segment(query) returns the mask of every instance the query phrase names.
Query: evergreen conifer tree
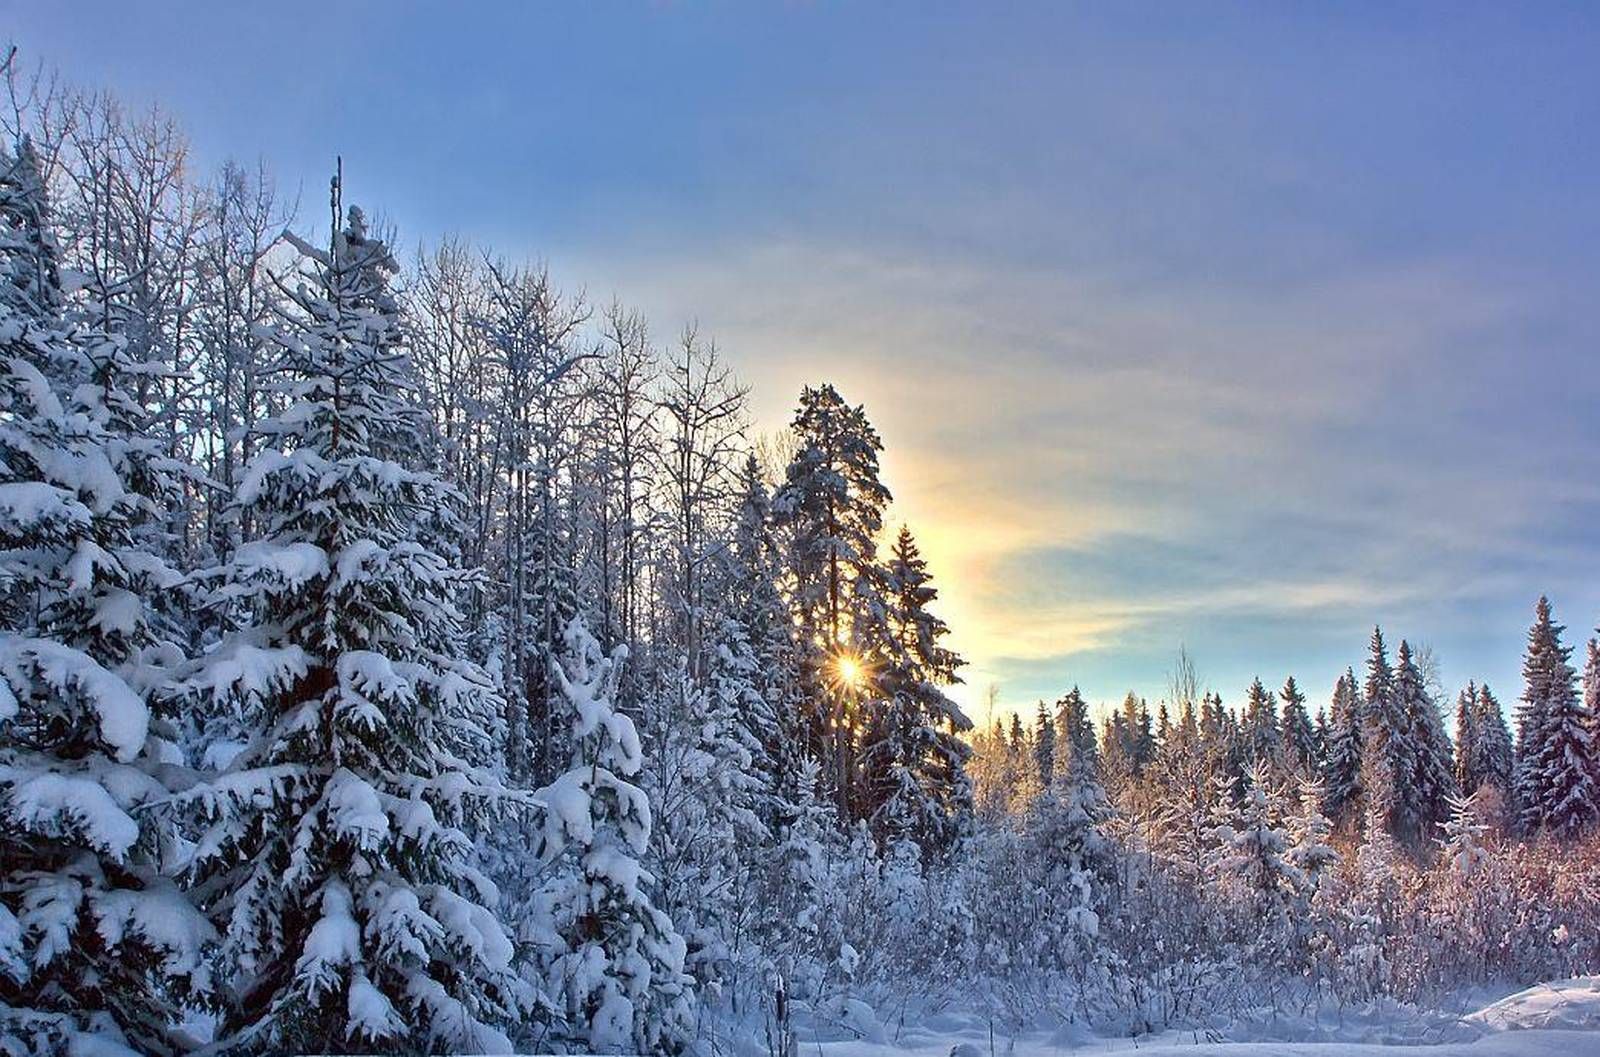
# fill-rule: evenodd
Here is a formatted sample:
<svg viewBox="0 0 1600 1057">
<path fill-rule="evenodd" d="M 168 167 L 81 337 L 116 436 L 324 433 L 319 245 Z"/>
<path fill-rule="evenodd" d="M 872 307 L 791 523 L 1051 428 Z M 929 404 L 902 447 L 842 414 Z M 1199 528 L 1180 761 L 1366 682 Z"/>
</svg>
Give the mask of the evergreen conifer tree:
<svg viewBox="0 0 1600 1057">
<path fill-rule="evenodd" d="M 1269 764 L 1258 758 L 1246 773 L 1244 795 L 1229 813 L 1227 824 L 1218 828 L 1217 839 L 1220 844 L 1216 869 L 1225 891 L 1237 892 L 1249 905 L 1256 945 L 1270 948 L 1281 942 L 1307 880 L 1290 858 L 1288 834 L 1280 824 L 1283 813 L 1281 799 L 1271 785 Z"/>
<path fill-rule="evenodd" d="M 1278 696 L 1282 706 L 1280 724 L 1285 764 L 1300 776 L 1313 776 L 1317 773 L 1318 755 L 1315 728 L 1306 708 L 1306 698 L 1291 674 L 1286 680 Z"/>
<path fill-rule="evenodd" d="M 487 675 L 461 657 L 461 621 L 453 596 L 460 577 L 424 539 L 427 515 L 452 503 L 452 495 L 419 452 L 418 413 L 398 309 L 387 285 L 396 263 L 354 206 L 326 252 L 294 239 L 305 260 L 275 337 L 286 412 L 265 428 L 278 444 L 255 457 L 238 488 L 237 503 L 251 511 L 259 536 L 239 547 L 221 574 L 215 604 L 239 610 L 243 624 L 202 658 L 187 684 L 254 734 L 228 768 L 186 795 L 199 807 L 203 828 L 188 874 L 207 911 L 225 930 L 221 952 L 233 990 L 220 1019 L 219 1047 L 243 1052 L 367 1052 L 376 1047 L 419 1051 L 508 1050 L 504 1026 L 529 1014 L 532 997 L 514 969 L 512 944 L 496 918 L 497 891 L 473 865 L 473 828 L 505 793 L 485 766 L 502 708 Z"/>
<path fill-rule="evenodd" d="M 916 841 L 927 861 L 946 852 L 971 824 L 972 789 L 965 768 L 971 750 L 958 735 L 970 729 L 972 724 L 941 687 L 960 682 L 957 672 L 965 661 L 941 642 L 949 629 L 929 608 L 938 599 L 932 578 L 909 530 L 902 527 L 893 546 L 885 577 L 887 612 L 884 624 L 890 638 L 875 651 L 886 658 L 874 681 L 882 699 L 880 737 L 865 747 L 864 763 L 869 779 L 884 793 L 875 802 L 874 813 L 884 823 L 879 832 Z M 1015 729 L 1020 729 L 1021 715 L 1013 714 Z"/>
<path fill-rule="evenodd" d="M 1056 767 L 1055 754 L 1056 738 L 1055 721 L 1042 699 L 1038 704 L 1035 726 L 1034 744 L 1036 768 L 1040 786 L 1045 789 L 1050 788 L 1054 779 Z"/>
<path fill-rule="evenodd" d="M 162 514 L 138 478 L 154 472 L 151 446 L 137 431 L 142 414 L 127 390 L 129 363 L 122 340 L 67 314 L 49 199 L 36 150 L 25 137 L 12 158 L 0 150 L 0 1048 L 9 1052 L 171 1053 L 177 1003 L 209 982 L 200 949 L 212 933 L 163 873 L 174 849 L 171 832 L 148 810 L 169 793 L 156 777 L 178 758 L 168 683 L 177 652 L 152 600 L 177 585 L 180 576 L 142 545 L 142 535 Z"/>
<path fill-rule="evenodd" d="M 1520 722 L 1517 768 L 1518 799 L 1523 827 L 1530 831 L 1543 829 L 1562 837 L 1572 837 L 1590 828 L 1600 811 L 1597 800 L 1595 752 L 1591 717 L 1574 688 L 1575 674 L 1569 661 L 1570 649 L 1561 643 L 1562 626 L 1554 621 L 1548 599 L 1540 597 L 1524 660 L 1524 710 Z"/>
<path fill-rule="evenodd" d="M 1171 719 L 1168 703 L 1164 700 L 1159 703 L 1157 714 L 1155 730 L 1155 741 L 1157 750 L 1163 748 L 1172 740 L 1174 729 Z"/>
<path fill-rule="evenodd" d="M 1476 790 L 1479 779 L 1474 767 L 1478 756 L 1477 743 L 1477 688 L 1475 682 L 1471 682 L 1458 694 L 1455 719 L 1456 783 L 1462 795 L 1469 796 Z"/>
<path fill-rule="evenodd" d="M 1366 723 L 1364 756 L 1379 754 L 1385 759 L 1390 780 L 1390 800 L 1384 812 L 1392 836 L 1401 841 L 1414 841 L 1421 836 L 1421 810 L 1417 792 L 1410 784 L 1416 767 L 1411 717 L 1414 698 L 1421 694 L 1420 676 L 1410 660 L 1409 645 L 1402 641 L 1403 665 L 1399 675 L 1390 663 L 1381 630 L 1375 627 L 1370 641 L 1364 704 Z"/>
<path fill-rule="evenodd" d="M 1500 704 L 1486 683 L 1478 687 L 1474 711 L 1472 754 L 1473 763 L 1470 769 L 1476 781 L 1473 791 L 1485 784 L 1496 786 L 1501 798 L 1512 796 L 1515 770 L 1515 747 Z"/>
<path fill-rule="evenodd" d="M 564 633 L 564 649 L 552 669 L 570 727 L 573 756 L 569 770 L 534 795 L 546 811 L 538 852 L 550 873 L 535 896 L 534 930 L 544 969 L 546 993 L 557 997 L 562 1022 L 557 1037 L 595 1052 L 674 1053 L 687 1043 L 692 1026 L 692 981 L 682 972 L 687 949 L 669 917 L 653 905 L 646 888 L 654 880 L 639 865 L 651 839 L 652 815 L 648 797 L 629 780 L 643 769 L 643 753 L 634 723 L 614 707 L 615 693 L 626 646 L 607 657 L 581 621 L 573 620 Z"/>
<path fill-rule="evenodd" d="M 1087 704 L 1076 686 L 1056 703 L 1056 733 L 1058 741 L 1058 771 L 1074 765 L 1073 761 L 1081 759 L 1082 765 L 1098 772 L 1098 747 Z"/>
<path fill-rule="evenodd" d="M 877 539 L 891 495 L 878 476 L 882 442 L 860 406 L 850 406 L 832 385 L 804 388 L 792 427 L 798 448 L 772 501 L 773 518 L 785 538 L 789 596 L 813 686 L 821 689 L 810 724 L 813 751 L 832 762 L 827 772 L 842 819 L 851 820 L 868 800 L 854 789 L 859 768 L 860 690 L 851 679 L 839 679 L 834 669 L 847 664 L 855 671 L 871 671 L 878 659 L 871 651 L 890 639 L 882 623 L 888 605 L 883 596 L 883 571 L 877 560 Z"/>
<path fill-rule="evenodd" d="M 1402 641 L 1397 660 L 1395 688 L 1397 708 L 1404 712 L 1410 770 L 1403 791 L 1408 830 L 1417 842 L 1425 841 L 1449 815 L 1449 798 L 1457 792 L 1452 751 L 1436 704 L 1429 696 L 1408 644 Z"/>
<path fill-rule="evenodd" d="M 1479 873 L 1489 858 L 1489 853 L 1483 845 L 1483 836 L 1487 828 L 1477 816 L 1475 797 L 1453 793 L 1448 798 L 1449 814 L 1441 824 L 1442 835 L 1438 839 L 1445 860 L 1454 875 L 1463 880 L 1471 879 Z"/>
<path fill-rule="evenodd" d="M 1366 726 L 1362 704 L 1353 671 L 1349 670 L 1336 681 L 1329 714 L 1323 772 L 1324 798 L 1323 809 L 1336 825 L 1352 824 L 1361 792 L 1361 770 L 1364 753 Z"/>
<path fill-rule="evenodd" d="M 1320 887 L 1325 877 L 1340 861 L 1339 853 L 1329 844 L 1333 824 L 1321 811 L 1326 792 L 1316 779 L 1305 779 L 1300 786 L 1297 812 L 1288 820 L 1289 846 L 1286 858 L 1301 874 L 1306 886 L 1313 892 Z"/>
<path fill-rule="evenodd" d="M 1042 911 L 1049 917 L 1030 926 L 1051 947 L 1056 968 L 1075 964 L 1081 971 L 1100 960 L 1098 940 L 1107 887 L 1111 877 L 1113 846 L 1102 829 L 1113 811 L 1099 778 L 1096 759 L 1085 752 L 1072 751 L 1064 762 L 1057 782 L 1033 804 L 1030 833 L 1045 871 L 1044 888 L 1051 896 Z"/>
<path fill-rule="evenodd" d="M 1276 696 L 1267 689 L 1257 676 L 1247 690 L 1244 715 L 1240 721 L 1248 760 L 1252 762 L 1260 761 L 1275 766 L 1281 758 L 1281 733 L 1279 728 Z"/>
<path fill-rule="evenodd" d="M 754 455 L 745 459 L 731 544 L 727 549 L 727 613 L 717 646 L 733 654 L 727 662 L 741 669 L 745 686 L 736 721 L 754 742 L 752 764 L 760 784 L 758 808 L 769 829 L 787 809 L 780 801 L 794 794 L 804 748 L 800 716 L 803 688 L 792 620 L 778 588 L 780 560 L 771 522 L 770 501 Z"/>
</svg>

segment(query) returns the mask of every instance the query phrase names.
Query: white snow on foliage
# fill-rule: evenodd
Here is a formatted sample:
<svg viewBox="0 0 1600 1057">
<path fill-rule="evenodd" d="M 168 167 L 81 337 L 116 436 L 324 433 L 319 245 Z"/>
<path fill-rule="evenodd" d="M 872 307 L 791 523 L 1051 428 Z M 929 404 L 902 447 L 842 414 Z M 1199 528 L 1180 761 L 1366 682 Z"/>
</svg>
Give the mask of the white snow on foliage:
<svg viewBox="0 0 1600 1057">
<path fill-rule="evenodd" d="M 337 986 L 340 980 L 339 968 L 360 961 L 360 928 L 353 915 L 350 891 L 341 881 L 331 880 L 324 885 L 321 904 L 321 916 L 308 934 L 296 966 L 297 972 L 329 989 Z"/>
<path fill-rule="evenodd" d="M 227 640 L 210 654 L 205 665 L 184 685 L 187 690 L 217 697 L 235 693 L 246 699 L 256 699 L 286 687 L 305 674 L 309 667 L 309 658 L 301 647 L 295 645 L 281 646 L 258 646 L 240 635 Z"/>
<path fill-rule="evenodd" d="M 77 834 L 86 842 L 118 860 L 138 841 L 139 827 L 132 817 L 118 805 L 98 779 L 48 771 L 31 771 L 0 765 L 0 786 L 9 787 L 8 806 L 18 820 L 35 832 L 61 837 Z"/>
<path fill-rule="evenodd" d="M 256 541 L 239 546 L 234 557 L 234 564 L 240 576 L 246 578 L 268 574 L 286 586 L 297 587 L 327 574 L 329 567 L 328 556 L 322 548 L 308 542 L 281 544 L 270 541 Z"/>
<path fill-rule="evenodd" d="M 101 736 L 120 761 L 131 761 L 144 746 L 149 728 L 150 715 L 148 707 L 123 679 L 102 667 L 86 654 L 61 643 L 41 638 L 27 639 L 0 635 L 0 674 L 14 686 L 27 686 L 35 675 L 62 696 L 85 695 L 98 717 Z M 0 706 L 0 720 L 15 709 L 9 696 Z"/>
<path fill-rule="evenodd" d="M 0 524 L 10 533 L 21 535 L 49 523 L 63 523 L 79 529 L 87 527 L 91 519 L 88 509 L 70 492 L 52 484 L 34 481 L 0 482 Z"/>
<path fill-rule="evenodd" d="M 202 964 L 205 947 L 217 939 L 216 931 L 172 882 L 163 879 L 149 883 L 142 891 L 112 890 L 101 895 L 96 902 L 97 928 L 107 943 L 114 946 L 122 943 L 130 935 L 140 935 L 150 945 L 163 952 L 163 969 L 173 973 L 186 971 L 187 967 Z"/>
<path fill-rule="evenodd" d="M 340 768 L 329 778 L 324 795 L 328 805 L 328 812 L 334 832 L 349 839 L 357 847 L 364 849 L 378 848 L 389 833 L 389 818 L 384 810 L 377 791 L 366 781 L 348 769 Z"/>
</svg>

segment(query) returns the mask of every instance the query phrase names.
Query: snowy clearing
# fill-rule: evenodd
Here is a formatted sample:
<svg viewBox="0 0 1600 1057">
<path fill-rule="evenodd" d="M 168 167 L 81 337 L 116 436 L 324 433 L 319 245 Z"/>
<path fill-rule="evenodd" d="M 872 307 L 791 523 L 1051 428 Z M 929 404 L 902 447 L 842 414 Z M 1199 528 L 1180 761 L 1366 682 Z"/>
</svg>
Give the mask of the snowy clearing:
<svg viewBox="0 0 1600 1057">
<path fill-rule="evenodd" d="M 1510 995 L 1453 1021 L 1445 1019 L 1428 1028 L 1409 1031 L 1391 1017 L 1350 1018 L 1332 1032 L 1346 1037 L 1330 1041 L 1324 1027 L 1321 1041 L 1227 1037 L 1254 1034 L 1260 1030 L 1243 1026 L 1223 1032 L 1172 1031 L 1142 1038 L 1099 1038 L 1080 1030 L 1026 1032 L 1014 1039 L 997 1032 L 991 1039 L 986 1022 L 934 1017 L 920 1030 L 908 1029 L 897 1043 L 861 1040 L 831 1041 L 801 1040 L 800 1057 L 1055 1057 L 1065 1054 L 1139 1053 L 1142 1057 L 1201 1053 L 1214 1057 L 1362 1057 L 1411 1053 L 1421 1057 L 1519 1057 L 1554 1054 L 1577 1057 L 1600 1054 L 1600 977 L 1580 977 L 1537 985 Z M 1310 1035 L 1312 1031 L 1283 1026 L 1284 1033 Z"/>
<path fill-rule="evenodd" d="M 1086 1040 L 1075 1044 L 1044 1037 L 997 1041 L 993 1057 L 1058 1057 L 1063 1054 L 1137 1053 L 1145 1057 L 1181 1054 L 1204 1054 L 1210 1057 L 1364 1057 L 1413 1053 L 1420 1057 L 1525 1057 L 1553 1054 L 1581 1057 L 1600 1054 L 1600 1032 L 1534 1029 L 1491 1033 L 1476 1040 L 1414 1045 L 1356 1042 L 1211 1042 L 1204 1036 L 1173 1032 L 1154 1040 Z M 908 1047 L 860 1042 L 820 1043 L 809 1052 L 824 1057 L 991 1057 L 987 1040 L 957 1039 Z"/>
</svg>

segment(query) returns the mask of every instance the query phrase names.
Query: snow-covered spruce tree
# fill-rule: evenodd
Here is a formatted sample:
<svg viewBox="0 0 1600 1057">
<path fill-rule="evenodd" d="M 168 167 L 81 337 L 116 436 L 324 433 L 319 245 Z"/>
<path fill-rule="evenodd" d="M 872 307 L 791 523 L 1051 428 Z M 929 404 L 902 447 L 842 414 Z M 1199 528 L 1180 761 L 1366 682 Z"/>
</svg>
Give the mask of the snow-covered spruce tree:
<svg viewBox="0 0 1600 1057">
<path fill-rule="evenodd" d="M 1440 825 L 1442 833 L 1437 839 L 1442 851 L 1444 861 L 1453 875 L 1462 880 L 1468 880 L 1478 873 L 1491 856 L 1484 846 L 1483 836 L 1488 827 L 1479 818 L 1473 796 L 1453 793 L 1448 797 L 1449 815 Z"/>
<path fill-rule="evenodd" d="M 1032 737 L 1019 712 L 1011 712 L 1008 733 L 1002 734 L 1005 754 L 1005 767 L 1009 797 L 1015 810 L 1021 810 L 1029 804 L 1039 791 L 1035 769 L 1032 765 Z M 869 737 L 873 737 L 873 733 L 869 731 Z"/>
<path fill-rule="evenodd" d="M 1164 700 L 1159 702 L 1156 717 L 1155 736 L 1155 747 L 1157 751 L 1167 745 L 1173 736 L 1174 730 L 1168 703 Z"/>
<path fill-rule="evenodd" d="M 971 750 L 957 735 L 971 728 L 971 722 L 941 688 L 960 681 L 957 671 L 965 662 L 941 642 L 949 629 L 928 607 L 938 598 L 932 578 L 909 530 L 903 526 L 895 541 L 885 576 L 889 641 L 876 646 L 886 659 L 875 680 L 883 699 L 863 753 L 863 774 L 872 806 L 871 821 L 884 847 L 901 838 L 916 841 L 926 861 L 945 854 L 970 827 L 973 810 L 972 788 L 964 769 Z"/>
<path fill-rule="evenodd" d="M 778 586 L 781 572 L 778 545 L 773 530 L 769 496 L 754 454 L 746 457 L 740 480 L 740 494 L 730 545 L 726 548 L 727 620 L 734 624 L 724 634 L 742 638 L 754 667 L 746 673 L 753 693 L 740 712 L 739 721 L 757 742 L 753 763 L 761 785 L 759 811 L 770 831 L 787 811 L 785 800 L 795 796 L 804 748 L 802 735 L 800 650 L 796 644 L 793 622 Z"/>
<path fill-rule="evenodd" d="M 1397 657 L 1395 684 L 1396 706 L 1405 714 L 1411 770 L 1402 784 L 1412 839 L 1419 844 L 1427 843 L 1440 824 L 1449 817 L 1448 799 L 1456 792 L 1452 751 L 1436 704 L 1429 695 L 1407 642 L 1402 641 Z"/>
<path fill-rule="evenodd" d="M 1280 724 L 1284 761 L 1287 768 L 1302 777 L 1316 775 L 1319 759 L 1315 728 L 1306 707 L 1306 697 L 1291 674 L 1286 680 L 1278 695 L 1282 706 Z"/>
<path fill-rule="evenodd" d="M 1560 642 L 1564 627 L 1554 622 L 1547 598 L 1539 598 L 1524 663 L 1524 709 L 1519 728 L 1517 789 L 1522 825 L 1529 831 L 1545 830 L 1558 837 L 1572 837 L 1590 828 L 1600 814 L 1600 791 L 1596 785 L 1596 757 L 1592 719 L 1574 688 L 1575 674 L 1569 660 L 1571 650 Z"/>
<path fill-rule="evenodd" d="M 1585 661 L 1581 678 L 1582 702 L 1590 721 L 1591 728 L 1596 738 L 1600 740 L 1600 640 L 1591 637 L 1586 644 Z M 1597 767 L 1600 767 L 1600 741 L 1597 741 L 1596 749 L 1597 757 Z"/>
<path fill-rule="evenodd" d="M 1142 697 L 1137 700 L 1137 715 L 1131 718 L 1130 726 L 1134 732 L 1133 747 L 1140 774 L 1143 775 L 1144 770 L 1153 759 L 1157 745 L 1152 722 L 1152 717 L 1147 701 Z M 1124 701 L 1126 710 L 1132 695 Z"/>
<path fill-rule="evenodd" d="M 1257 759 L 1247 772 L 1245 794 L 1214 835 L 1219 845 L 1214 872 L 1223 893 L 1237 897 L 1248 915 L 1246 933 L 1258 953 L 1273 962 L 1284 952 L 1290 923 L 1306 883 L 1303 874 L 1288 856 L 1288 834 L 1282 826 L 1283 802 L 1271 785 L 1271 770 L 1266 761 Z"/>
<path fill-rule="evenodd" d="M 1040 787 L 1047 790 L 1052 785 L 1055 774 L 1056 741 L 1055 722 L 1043 700 L 1038 703 L 1035 723 L 1036 731 L 1034 742 L 1035 766 Z"/>
<path fill-rule="evenodd" d="M 418 537 L 430 513 L 450 501 L 449 490 L 416 456 L 418 426 L 396 307 L 387 282 L 396 267 L 385 244 L 369 236 L 361 212 L 353 207 L 326 252 L 294 240 L 305 259 L 274 337 L 286 411 L 266 427 L 278 443 L 252 460 L 235 497 L 259 531 L 222 569 L 216 603 L 243 608 L 245 621 L 199 662 L 187 685 L 255 731 L 229 767 L 188 794 L 204 824 L 188 870 L 193 891 L 221 928 L 229 994 L 219 1024 L 219 1048 L 244 1052 L 454 1052 L 510 1049 L 500 1026 L 529 1012 L 531 994 L 514 972 L 512 944 L 495 917 L 496 890 L 472 864 L 471 824 L 504 790 L 468 756 L 483 747 L 500 704 L 485 674 L 461 659 L 453 570 Z"/>
<path fill-rule="evenodd" d="M 1140 789 L 1138 781 L 1138 764 L 1134 751 L 1134 736 L 1125 716 L 1121 711 L 1102 717 L 1099 734 L 1099 774 L 1101 782 L 1113 804 L 1125 813 L 1132 813 L 1136 808 Z M 1018 744 L 1019 753 L 1026 751 L 1026 744 Z M 1014 722 L 1020 726 L 1020 717 L 1014 716 Z"/>
<path fill-rule="evenodd" d="M 1410 654 L 1407 642 L 1401 642 L 1402 665 L 1399 673 L 1391 666 L 1380 629 L 1375 628 L 1371 639 L 1365 688 L 1366 756 L 1376 752 L 1384 755 L 1392 778 L 1393 801 L 1388 816 L 1392 835 L 1403 843 L 1415 844 L 1422 839 L 1422 807 L 1418 791 L 1413 786 L 1417 752 L 1412 724 L 1413 699 L 1422 693 L 1420 679 L 1414 664 L 1409 663 Z"/>
<path fill-rule="evenodd" d="M 1028 845 L 1041 874 L 1029 920 L 1021 924 L 1041 951 L 1042 966 L 1051 971 L 1067 970 L 1077 977 L 1079 1002 L 1087 1001 L 1093 984 L 1104 975 L 1106 952 L 1098 941 L 1114 849 L 1103 828 L 1113 809 L 1099 780 L 1095 758 L 1077 750 L 1071 751 L 1051 788 L 1035 800 L 1028 817 Z"/>
<path fill-rule="evenodd" d="M 1394 768 L 1389 756 L 1375 740 L 1368 740 L 1363 756 L 1361 782 L 1362 791 L 1361 852 L 1358 864 L 1365 875 L 1381 872 L 1379 866 L 1370 863 L 1390 863 L 1400 860 L 1401 849 L 1395 837 L 1397 828 L 1396 820 L 1402 810 L 1399 791 Z"/>
<path fill-rule="evenodd" d="M 1500 704 L 1487 684 L 1478 686 L 1473 708 L 1473 734 L 1468 771 L 1473 777 L 1474 783 L 1470 790 L 1463 786 L 1463 793 L 1476 793 L 1486 786 L 1492 787 L 1498 802 L 1497 811 L 1489 814 L 1504 814 L 1513 807 L 1515 764 L 1515 747 Z M 1480 797 L 1480 808 L 1485 805 Z"/>
<path fill-rule="evenodd" d="M 1353 671 L 1348 670 L 1336 683 L 1330 709 L 1323 765 L 1324 811 L 1338 827 L 1353 828 L 1361 792 L 1360 782 L 1365 730 L 1364 712 Z"/>
<path fill-rule="evenodd" d="M 1477 739 L 1477 714 L 1476 710 L 1477 690 L 1475 682 L 1469 682 L 1467 686 L 1459 692 L 1456 704 L 1454 742 L 1456 754 L 1456 784 L 1462 795 L 1470 796 L 1477 786 L 1478 778 L 1473 768 L 1477 752 L 1475 744 Z"/>
<path fill-rule="evenodd" d="M 1306 779 L 1301 783 L 1297 811 L 1286 821 L 1289 836 L 1288 861 L 1299 870 L 1309 890 L 1313 892 L 1319 889 L 1325 876 L 1340 863 L 1341 858 L 1337 850 L 1330 845 L 1332 823 L 1321 811 L 1326 792 L 1316 779 Z"/>
<path fill-rule="evenodd" d="M 794 794 L 776 833 L 777 843 L 771 865 L 764 904 L 772 909 L 762 927 L 763 941 L 772 955 L 773 993 L 814 999 L 820 995 L 828 965 L 838 952 L 837 920 L 828 910 L 831 843 L 837 840 L 838 820 L 831 803 L 817 795 L 822 783 L 820 766 L 813 758 L 801 758 Z M 787 1009 L 777 1002 L 771 1012 L 780 1027 L 787 1027 Z"/>
<path fill-rule="evenodd" d="M 1369 654 L 1366 667 L 1367 672 L 1363 690 L 1363 705 L 1369 713 L 1392 710 L 1394 672 L 1388 658 L 1387 649 L 1380 627 L 1375 626 L 1369 642 Z M 1379 717 L 1378 721 L 1380 728 L 1399 725 L 1392 720 Z"/>
<path fill-rule="evenodd" d="M 44 178 L 32 143 L 23 138 L 14 158 L 0 150 L 0 792 L 0 1053 L 173 1053 L 176 1004 L 209 981 L 199 952 L 211 929 L 161 873 L 171 842 L 145 807 L 167 795 L 154 773 L 176 757 L 163 693 L 175 651 L 152 616 L 151 597 L 174 586 L 178 575 L 137 544 L 143 528 L 160 514 L 133 478 L 151 470 L 151 444 L 133 430 L 141 415 L 127 392 L 123 343 L 90 325 L 68 322 Z"/>
<path fill-rule="evenodd" d="M 1496 827 L 1483 810 L 1490 801 L 1498 802 L 1498 790 L 1485 784 L 1473 795 L 1451 797 L 1451 812 L 1435 838 L 1440 850 L 1439 863 L 1424 892 L 1415 893 L 1421 903 L 1424 943 L 1406 945 L 1426 959 L 1435 978 L 1455 982 L 1490 979 L 1510 971 L 1525 971 L 1514 948 L 1524 941 L 1525 929 L 1541 928 L 1512 909 L 1520 901 L 1507 881 L 1523 871 L 1520 849 L 1512 860 L 1498 855 L 1486 842 L 1486 834 Z"/>
<path fill-rule="evenodd" d="M 1242 794 L 1244 773 L 1249 763 L 1246 742 L 1240 724 L 1232 712 L 1224 705 L 1219 693 L 1209 692 L 1202 699 L 1200 722 L 1200 741 L 1212 773 L 1227 782 L 1231 798 Z"/>
<path fill-rule="evenodd" d="M 1078 687 L 1075 687 L 1056 702 L 1055 722 L 1057 741 L 1057 774 L 1063 774 L 1077 759 L 1093 771 L 1098 772 L 1098 748 L 1088 706 Z"/>
<path fill-rule="evenodd" d="M 1256 677 L 1248 688 L 1241 725 L 1248 759 L 1251 763 L 1260 761 L 1275 767 L 1281 758 L 1281 734 L 1278 723 L 1277 702 L 1275 695 L 1265 687 L 1260 678 Z"/>
<path fill-rule="evenodd" d="M 754 684 L 760 667 L 738 621 L 729 619 L 711 633 L 703 687 L 696 684 L 682 664 L 661 674 L 655 711 L 674 716 L 653 741 L 650 765 L 640 778 L 656 817 L 647 863 L 658 882 L 659 905 L 682 932 L 688 945 L 686 961 L 703 994 L 716 995 L 740 982 L 740 972 L 754 955 L 746 943 L 754 938 L 758 908 L 753 892 L 771 837 L 762 815 L 771 791 L 756 763 L 762 747 L 746 724 L 747 717 L 764 712 L 765 704 Z"/>
<path fill-rule="evenodd" d="M 1525 687 L 1515 709 L 1516 737 L 1513 781 L 1519 829 L 1525 832 L 1537 829 L 1543 810 L 1543 773 L 1538 763 L 1544 748 L 1549 675 L 1546 656 L 1554 639 L 1550 609 L 1546 598 L 1542 596 L 1537 603 L 1535 623 L 1530 630 L 1523 668 Z"/>
<path fill-rule="evenodd" d="M 560 1019 L 549 1042 L 579 1050 L 604 1053 L 672 1053 L 682 1049 L 692 1028 L 692 983 L 683 971 L 686 947 L 667 915 L 653 906 L 645 887 L 654 881 L 639 863 L 650 841 L 652 814 L 646 793 L 629 781 L 644 766 L 641 745 L 632 720 L 615 709 L 614 696 L 627 647 L 619 646 L 608 658 L 579 619 L 565 629 L 563 654 L 552 660 L 552 675 L 564 705 L 574 748 L 570 770 L 534 794 L 546 813 L 537 851 L 549 874 L 534 896 L 533 939 L 539 951 L 547 993 L 556 999 Z"/>
<path fill-rule="evenodd" d="M 647 716 L 678 713 L 662 723 L 640 782 L 651 797 L 657 821 L 647 861 L 658 882 L 658 903 L 686 937 L 688 965 L 703 999 L 726 998 L 734 1009 L 749 999 L 752 987 L 767 995 L 762 970 L 778 944 L 779 931 L 769 911 L 778 832 L 793 820 L 802 768 L 797 661 L 792 622 L 777 587 L 778 566 L 767 492 L 757 461 L 749 455 L 739 476 L 737 505 L 726 546 L 714 551 L 719 566 L 713 583 L 717 601 L 706 618 L 704 671 L 698 684 L 674 661 L 656 698 L 663 707 L 645 710 Z"/>
<path fill-rule="evenodd" d="M 1600 714 L 1600 641 L 1592 637 L 1586 643 L 1585 662 L 1581 682 L 1585 707 L 1593 714 Z"/>
<path fill-rule="evenodd" d="M 1193 700 L 1185 701 L 1180 722 L 1174 726 L 1174 733 L 1158 751 L 1152 773 L 1159 820 L 1157 850 L 1185 885 L 1199 885 L 1210 848 L 1211 809 L 1216 776 L 1199 740 L 1197 723 L 1194 717 Z"/>
</svg>

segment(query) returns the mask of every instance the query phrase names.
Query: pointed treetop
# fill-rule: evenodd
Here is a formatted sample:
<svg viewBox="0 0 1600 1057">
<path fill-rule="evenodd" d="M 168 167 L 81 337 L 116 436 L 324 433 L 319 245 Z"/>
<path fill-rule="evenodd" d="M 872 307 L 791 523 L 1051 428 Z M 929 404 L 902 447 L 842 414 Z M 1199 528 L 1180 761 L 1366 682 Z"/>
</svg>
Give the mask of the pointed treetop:
<svg viewBox="0 0 1600 1057">
<path fill-rule="evenodd" d="M 1393 670 L 1389 662 L 1381 628 L 1375 626 L 1370 642 L 1365 695 L 1369 705 L 1384 701 L 1391 694 L 1393 686 Z"/>
</svg>

